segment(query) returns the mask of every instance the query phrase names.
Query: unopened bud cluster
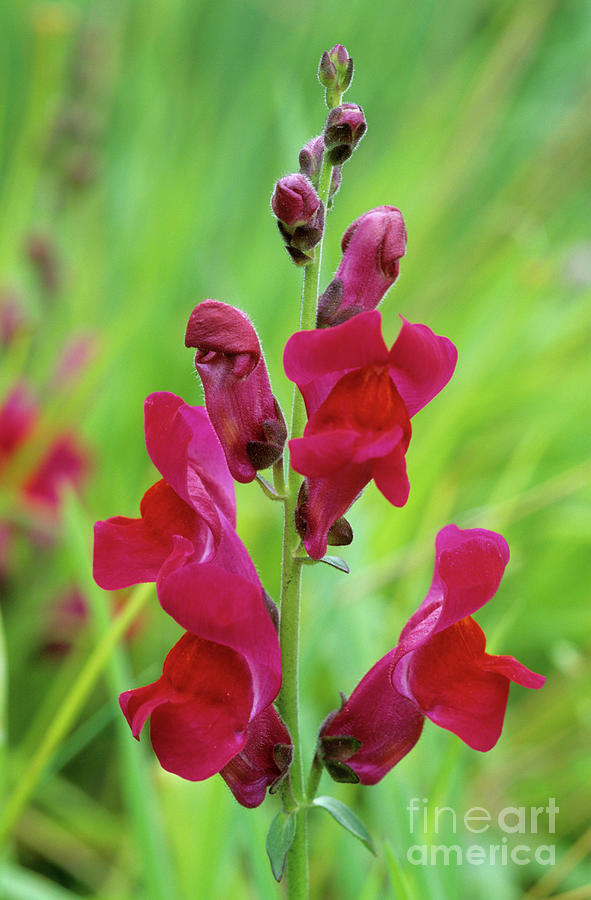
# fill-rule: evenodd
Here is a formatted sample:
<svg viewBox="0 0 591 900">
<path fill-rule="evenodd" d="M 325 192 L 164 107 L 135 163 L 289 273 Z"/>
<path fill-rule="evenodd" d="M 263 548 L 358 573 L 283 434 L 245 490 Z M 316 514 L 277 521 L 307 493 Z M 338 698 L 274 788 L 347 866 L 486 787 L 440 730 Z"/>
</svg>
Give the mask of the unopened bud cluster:
<svg viewBox="0 0 591 900">
<path fill-rule="evenodd" d="M 271 202 L 272 209 L 276 217 L 279 230 L 285 242 L 287 250 L 296 265 L 307 265 L 315 258 L 311 252 L 321 239 L 324 225 L 324 208 L 310 180 L 304 174 L 291 174 L 280 179 L 276 185 Z"/>
<path fill-rule="evenodd" d="M 319 64 L 318 77 L 321 84 L 326 88 L 325 99 L 327 106 L 331 109 L 339 104 L 341 95 L 347 90 L 351 83 L 353 75 L 353 60 L 349 55 L 347 49 L 341 45 L 336 45 L 329 51 L 324 51 Z"/>
<path fill-rule="evenodd" d="M 285 176 L 277 182 L 271 201 L 272 210 L 277 219 L 277 224 L 291 258 L 298 266 L 306 266 L 314 261 L 314 248 L 321 240 L 324 228 L 325 212 L 331 208 L 342 179 L 341 165 L 351 156 L 367 129 L 364 113 L 359 105 L 351 103 L 340 103 L 343 94 L 351 84 L 353 72 L 353 61 L 343 45 L 335 45 L 331 50 L 323 53 L 319 69 L 319 79 L 326 89 L 326 101 L 330 111 L 322 134 L 312 138 L 301 148 L 299 155 L 299 172 Z M 321 178 L 325 171 L 324 192 L 321 187 Z"/>
</svg>

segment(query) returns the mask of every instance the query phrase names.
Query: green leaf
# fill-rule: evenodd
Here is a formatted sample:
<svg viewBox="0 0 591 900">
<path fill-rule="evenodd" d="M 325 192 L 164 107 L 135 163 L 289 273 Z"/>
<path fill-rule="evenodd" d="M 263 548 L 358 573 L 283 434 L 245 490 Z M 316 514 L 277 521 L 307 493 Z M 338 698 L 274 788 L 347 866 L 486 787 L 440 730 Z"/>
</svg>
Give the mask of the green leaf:
<svg viewBox="0 0 591 900">
<path fill-rule="evenodd" d="M 369 833 L 363 824 L 355 814 L 343 803 L 335 798 L 328 796 L 321 796 L 313 799 L 313 805 L 324 809 L 331 814 L 336 821 L 343 827 L 362 842 L 373 855 L 377 855 L 373 841 Z"/>
<path fill-rule="evenodd" d="M 266 840 L 266 849 L 275 879 L 280 882 L 284 873 L 287 855 L 291 847 L 295 835 L 296 821 L 294 812 L 286 813 L 280 810 L 271 822 Z"/>
<path fill-rule="evenodd" d="M 338 556 L 329 555 L 325 555 L 320 561 L 329 565 L 347 574 L 351 573 L 349 567 L 345 560 Z"/>
</svg>

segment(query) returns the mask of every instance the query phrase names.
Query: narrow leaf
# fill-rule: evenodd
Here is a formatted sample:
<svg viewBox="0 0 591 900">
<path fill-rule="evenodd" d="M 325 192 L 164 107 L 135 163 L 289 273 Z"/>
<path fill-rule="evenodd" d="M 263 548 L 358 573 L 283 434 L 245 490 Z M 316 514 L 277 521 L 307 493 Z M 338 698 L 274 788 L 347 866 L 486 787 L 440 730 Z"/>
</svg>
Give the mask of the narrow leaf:
<svg viewBox="0 0 591 900">
<path fill-rule="evenodd" d="M 325 555 L 320 561 L 333 567 L 347 574 L 351 573 L 349 567 L 345 560 L 338 556 L 329 555 Z"/>
<path fill-rule="evenodd" d="M 390 877 L 395 897 L 399 900 L 418 900 L 418 896 L 409 880 L 403 867 L 398 860 L 389 842 L 386 841 L 384 845 L 386 858 Z"/>
<path fill-rule="evenodd" d="M 321 796 L 313 799 L 313 805 L 325 809 L 343 827 L 362 842 L 373 855 L 377 855 L 373 841 L 368 831 L 358 817 L 342 802 L 330 796 Z"/>
<path fill-rule="evenodd" d="M 287 855 L 291 847 L 295 834 L 296 825 L 295 814 L 279 811 L 270 824 L 266 840 L 266 849 L 275 879 L 280 882 L 284 873 Z"/>
</svg>

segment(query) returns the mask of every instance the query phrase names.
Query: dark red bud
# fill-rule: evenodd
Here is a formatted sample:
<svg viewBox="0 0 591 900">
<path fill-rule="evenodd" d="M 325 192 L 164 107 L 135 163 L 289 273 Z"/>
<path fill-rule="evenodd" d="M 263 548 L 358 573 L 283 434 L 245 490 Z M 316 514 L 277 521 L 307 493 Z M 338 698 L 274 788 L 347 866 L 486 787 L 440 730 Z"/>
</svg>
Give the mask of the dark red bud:
<svg viewBox="0 0 591 900">
<path fill-rule="evenodd" d="M 321 239 L 324 226 L 324 208 L 311 181 L 303 174 L 300 173 L 286 176 L 277 183 L 271 202 L 273 211 L 277 217 L 278 228 L 287 246 L 286 248 L 297 265 L 306 265 L 313 261 L 314 255 L 309 252 Z"/>
<path fill-rule="evenodd" d="M 299 155 L 300 173 L 308 177 L 315 187 L 317 187 L 318 178 L 322 165 L 324 149 L 324 140 L 322 134 L 309 140 L 300 151 Z"/>
<path fill-rule="evenodd" d="M 335 85 L 337 78 L 337 71 L 335 66 L 329 56 L 328 52 L 324 51 L 319 64 L 318 75 L 318 79 L 323 86 L 329 88 Z"/>
<path fill-rule="evenodd" d="M 351 83 L 353 75 L 353 60 L 344 46 L 337 44 L 329 51 L 323 53 L 319 67 L 318 76 L 321 83 L 326 89 L 325 100 L 328 107 L 333 108 L 339 104 L 342 94 L 347 90 Z"/>
<path fill-rule="evenodd" d="M 331 110 L 326 122 L 324 133 L 325 148 L 329 162 L 333 165 L 340 165 L 348 159 L 367 130 L 367 126 L 363 110 L 358 105 L 346 103 Z"/>
<path fill-rule="evenodd" d="M 277 183 L 271 201 L 271 205 L 275 216 L 287 226 L 292 227 L 309 224 L 320 206 L 320 200 L 310 180 L 301 174 L 293 174 L 281 178 Z"/>
</svg>

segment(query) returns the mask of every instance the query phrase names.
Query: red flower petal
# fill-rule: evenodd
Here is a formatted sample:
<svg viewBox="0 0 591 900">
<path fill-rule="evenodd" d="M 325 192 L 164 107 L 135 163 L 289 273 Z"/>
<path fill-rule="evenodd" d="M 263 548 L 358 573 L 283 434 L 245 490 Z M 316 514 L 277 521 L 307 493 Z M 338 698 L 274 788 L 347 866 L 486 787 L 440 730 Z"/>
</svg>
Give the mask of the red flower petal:
<svg viewBox="0 0 591 900">
<path fill-rule="evenodd" d="M 509 558 L 509 550 L 505 539 L 497 533 L 481 529 L 460 529 L 454 525 L 448 525 L 438 533 L 436 541 L 436 554 L 434 574 L 430 589 L 424 601 L 403 629 L 399 641 L 399 656 L 423 644 L 433 635 L 476 611 L 493 597 L 499 585 Z"/>
<path fill-rule="evenodd" d="M 370 463 L 344 465 L 329 477 L 307 478 L 307 499 L 299 508 L 300 521 L 305 522 L 304 545 L 311 558 L 320 559 L 326 554 L 328 533 L 335 520 L 343 516 L 371 478 Z"/>
<path fill-rule="evenodd" d="M 415 704 L 392 689 L 389 675 L 395 651 L 391 651 L 374 665 L 357 686 L 351 696 L 334 716 L 329 718 L 321 730 L 321 738 L 327 736 L 350 736 L 361 742 L 361 747 L 349 758 L 341 760 L 357 774 L 362 784 L 375 784 L 397 763 L 409 752 L 419 739 L 424 721 L 424 717 Z"/>
<path fill-rule="evenodd" d="M 353 455 L 356 441 L 355 433 L 342 429 L 291 440 L 289 444 L 291 465 L 296 472 L 306 475 L 311 478 L 317 478 L 333 474 L 341 469 Z"/>
<path fill-rule="evenodd" d="M 297 384 L 305 400 L 309 417 L 313 414 L 328 395 L 341 376 L 352 370 L 368 366 L 385 365 L 388 359 L 388 351 L 381 334 L 381 315 L 376 310 L 359 314 L 354 319 L 329 329 L 298 332 L 291 336 L 286 345 L 284 353 L 284 366 L 287 377 Z"/>
<path fill-rule="evenodd" d="M 172 545 L 165 544 L 160 537 L 149 530 L 142 520 L 123 517 L 116 517 L 103 521 L 97 522 L 94 527 L 94 546 L 93 577 L 97 584 L 105 590 L 112 590 L 143 582 L 154 582 L 163 563 L 170 552 Z"/>
<path fill-rule="evenodd" d="M 390 372 L 407 408 L 409 416 L 413 416 L 441 391 L 451 378 L 457 362 L 457 349 L 449 339 L 436 335 L 426 326 L 419 324 L 411 324 L 401 316 L 403 325 L 389 354 Z"/>
<path fill-rule="evenodd" d="M 146 444 L 150 456 L 156 467 L 178 495 L 197 510 L 208 524 L 214 535 L 219 536 L 219 510 L 235 526 L 235 505 L 234 486 L 221 446 L 205 409 L 188 405 L 180 398 L 168 392 L 151 394 L 145 401 L 145 422 Z"/>
<path fill-rule="evenodd" d="M 245 745 L 247 725 L 252 715 L 252 685 L 246 661 L 236 651 L 186 633 L 169 653 L 165 661 L 161 678 L 152 685 L 120 695 L 120 704 L 136 738 L 147 717 L 151 713 L 151 739 L 154 750 L 163 768 L 190 780 L 202 780 L 218 772 Z"/>
<path fill-rule="evenodd" d="M 177 549 L 166 561 L 158 576 L 158 596 L 163 609 L 184 628 L 203 639 L 225 646 L 241 654 L 249 666 L 254 695 L 253 716 L 275 700 L 281 685 L 281 658 L 278 637 L 264 603 L 260 586 L 238 575 L 227 572 L 214 563 L 190 563 L 182 565 L 185 541 L 177 539 Z"/>
<path fill-rule="evenodd" d="M 376 485 L 385 498 L 396 507 L 403 507 L 408 499 L 410 488 L 406 467 L 406 459 L 403 447 L 400 443 L 386 456 L 378 457 L 372 461 L 372 477 Z"/>
<path fill-rule="evenodd" d="M 472 618 L 467 617 L 433 636 L 428 642 L 408 655 L 401 663 L 407 670 L 405 677 L 409 693 L 423 713 L 439 725 L 453 732 L 474 749 L 486 751 L 493 747 L 501 734 L 508 696 L 510 680 L 515 679 L 529 687 L 541 687 L 545 679 L 510 658 L 490 656 L 484 652 L 486 643 L 483 632 Z"/>
</svg>

